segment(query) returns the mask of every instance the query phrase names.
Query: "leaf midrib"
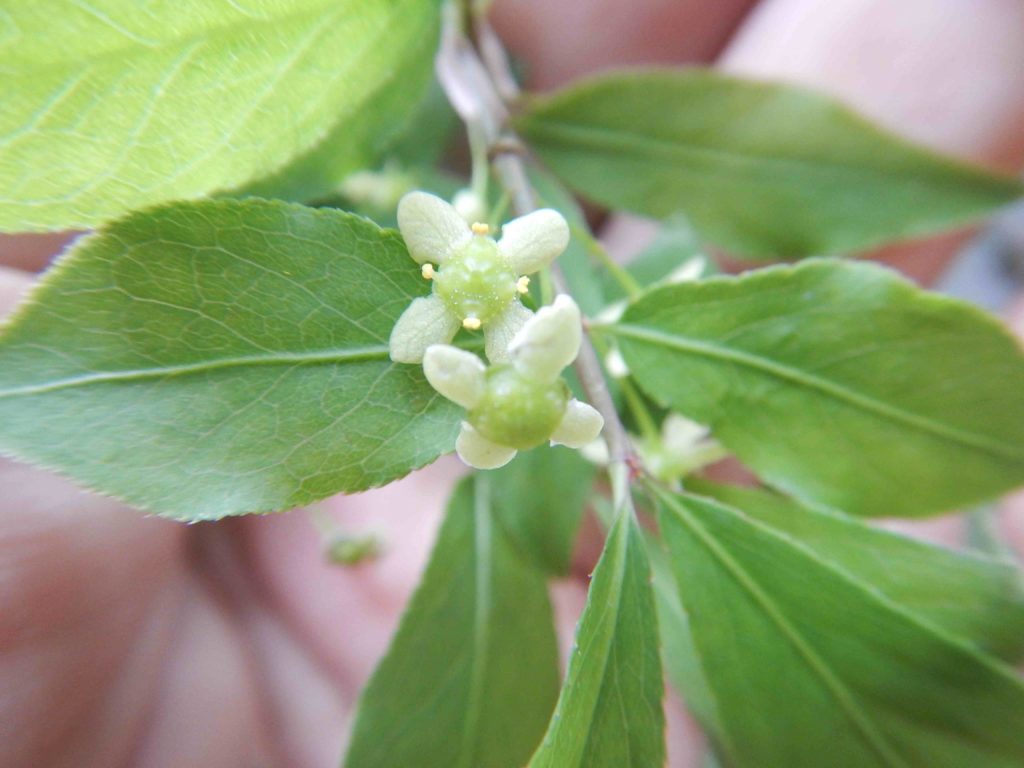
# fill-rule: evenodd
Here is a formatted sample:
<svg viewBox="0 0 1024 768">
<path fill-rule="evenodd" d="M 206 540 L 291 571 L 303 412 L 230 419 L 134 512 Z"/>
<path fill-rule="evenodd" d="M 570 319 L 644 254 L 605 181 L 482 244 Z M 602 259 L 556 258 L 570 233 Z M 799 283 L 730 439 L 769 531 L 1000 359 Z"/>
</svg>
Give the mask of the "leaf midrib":
<svg viewBox="0 0 1024 768">
<path fill-rule="evenodd" d="M 211 371 L 242 367 L 327 365 L 389 359 L 389 348 L 385 345 L 296 353 L 279 353 L 271 355 L 254 355 L 205 361 L 198 363 L 81 374 L 41 383 L 0 389 L 0 399 L 41 394 L 83 386 L 110 383 L 130 382 L 207 373 Z"/>
<path fill-rule="evenodd" d="M 686 173 L 696 176 L 714 177 L 723 176 L 721 163 L 717 163 L 714 170 L 702 170 L 691 162 L 678 163 L 680 159 L 688 161 L 694 158 L 715 158 L 748 165 L 760 163 L 779 169 L 792 169 L 806 174 L 830 176 L 829 183 L 834 184 L 831 174 L 837 170 L 854 176 L 865 177 L 878 176 L 905 184 L 908 180 L 908 173 L 895 173 L 892 168 L 836 162 L 834 159 L 820 160 L 786 156 L 774 156 L 762 153 L 717 147 L 681 139 L 677 141 L 640 134 L 617 128 L 613 130 L 532 115 L 531 121 L 536 127 L 531 132 L 542 137 L 575 147 L 588 144 L 614 155 L 648 157 L 649 162 L 671 160 Z M 941 168 L 945 172 L 957 172 L 994 186 L 1004 186 L 1008 200 L 1022 191 L 1015 180 L 986 175 L 968 168 L 952 166 Z M 925 180 L 913 177 L 916 186 L 932 188 L 940 174 L 928 172 Z M 779 183 L 778 178 L 773 176 L 774 183 Z"/>
<path fill-rule="evenodd" d="M 910 768 L 896 753 L 884 735 L 859 704 L 856 698 L 840 677 L 834 673 L 804 637 L 788 620 L 785 614 L 761 587 L 700 522 L 683 505 L 667 494 L 659 491 L 658 496 L 675 513 L 677 517 L 736 581 L 794 648 L 812 673 L 830 693 L 844 714 L 861 734 L 871 748 L 882 760 L 884 764 L 893 768 Z"/>
<path fill-rule="evenodd" d="M 858 392 L 836 382 L 752 353 L 625 323 L 608 326 L 604 329 L 615 335 L 664 346 L 679 351 L 739 365 L 809 389 L 877 416 L 892 420 L 945 440 L 1015 462 L 1024 462 L 1024 453 L 986 436 L 964 430 L 917 413 L 912 412 Z"/>
</svg>

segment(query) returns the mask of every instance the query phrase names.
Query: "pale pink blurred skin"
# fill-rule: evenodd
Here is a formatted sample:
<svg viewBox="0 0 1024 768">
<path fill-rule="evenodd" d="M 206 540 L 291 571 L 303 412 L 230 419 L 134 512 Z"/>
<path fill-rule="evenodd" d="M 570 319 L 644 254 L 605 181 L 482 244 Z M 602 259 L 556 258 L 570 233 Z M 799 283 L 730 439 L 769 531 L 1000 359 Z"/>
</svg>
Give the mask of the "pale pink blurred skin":
<svg viewBox="0 0 1024 768">
<path fill-rule="evenodd" d="M 247 766 L 265 764 L 315 768 L 337 765 L 357 694 L 386 645 L 428 555 L 447 493 L 462 468 L 446 459 L 384 490 L 326 502 L 328 512 L 352 530 L 379 533 L 387 546 L 375 563 L 345 570 L 325 564 L 318 533 L 303 511 L 190 527 L 140 514 L 43 472 L 7 461 L 0 467 L 0 766 Z M 768 0 L 757 5 L 744 0 L 500 0 L 494 19 L 515 52 L 529 59 L 533 86 L 549 89 L 591 72 L 623 64 L 713 63 L 740 75 L 790 80 L 831 92 L 899 133 L 992 168 L 1016 172 L 1024 162 L 1024 91 L 1024 5 L 1017 0 L 958 0 Z M 68 236 L 48 235 L 0 240 L 0 313 L 9 309 L 30 278 L 22 271 L 39 269 Z M 948 235 L 875 253 L 923 282 L 933 278 L 963 235 Z M 565 652 L 585 597 L 586 573 L 593 561 L 597 526 L 587 526 L 576 577 L 556 584 L 553 595 Z M 694 767 L 703 746 L 674 693 L 668 700 L 670 766 Z M 603 233 L 615 252 L 635 251 L 651 233 L 647 221 L 617 216 Z M 959 520 L 947 518 L 898 527 L 951 544 L 961 536 Z M 1024 493 L 1007 501 L 1002 527 L 1017 546 L 1024 544 Z"/>
</svg>

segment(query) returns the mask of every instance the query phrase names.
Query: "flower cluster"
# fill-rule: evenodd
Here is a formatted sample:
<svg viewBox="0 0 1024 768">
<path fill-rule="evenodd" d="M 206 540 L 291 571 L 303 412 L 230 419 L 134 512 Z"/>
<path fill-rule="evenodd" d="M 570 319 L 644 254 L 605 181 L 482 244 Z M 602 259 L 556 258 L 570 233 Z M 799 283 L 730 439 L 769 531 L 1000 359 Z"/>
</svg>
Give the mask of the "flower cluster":
<svg viewBox="0 0 1024 768">
<path fill-rule="evenodd" d="M 548 442 L 578 448 L 597 438 L 604 421 L 596 409 L 573 398 L 560 374 L 578 356 L 582 323 L 579 309 L 571 298 L 562 294 L 535 314 L 520 304 L 519 295 L 527 291 L 528 275 L 551 263 L 567 246 L 569 235 L 564 217 L 552 210 L 540 210 L 505 224 L 499 241 L 492 239 L 485 224 L 468 225 L 451 204 L 421 191 L 403 196 L 398 209 L 399 226 L 412 257 L 421 267 L 422 276 L 433 281 L 432 296 L 415 299 L 395 324 L 390 341 L 390 355 L 396 362 L 421 363 L 428 381 L 439 393 L 468 410 L 455 446 L 462 461 L 481 470 L 501 467 L 519 451 Z M 460 325 L 471 330 L 483 329 L 488 367 L 474 354 L 449 345 Z"/>
</svg>

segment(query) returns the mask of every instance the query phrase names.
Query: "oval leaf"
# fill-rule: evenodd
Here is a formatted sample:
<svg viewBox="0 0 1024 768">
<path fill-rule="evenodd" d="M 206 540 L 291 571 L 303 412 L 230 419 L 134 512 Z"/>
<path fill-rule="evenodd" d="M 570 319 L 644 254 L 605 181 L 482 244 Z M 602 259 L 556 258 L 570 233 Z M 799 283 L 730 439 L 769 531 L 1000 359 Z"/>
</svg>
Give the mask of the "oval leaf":
<svg viewBox="0 0 1024 768">
<path fill-rule="evenodd" d="M 1024 764 L 1024 687 L 1012 670 L 906 611 L 849 573 L 831 567 L 805 547 L 717 502 L 659 492 L 664 505 L 659 518 L 706 678 L 714 694 L 724 734 L 723 746 L 737 768 L 914 768 L 1010 768 Z"/>
<path fill-rule="evenodd" d="M 392 768 L 397 765 L 430 768 L 517 768 L 523 765 L 541 737 L 558 694 L 558 656 L 552 614 L 543 573 L 519 556 L 499 525 L 493 507 L 495 496 L 488 475 L 479 473 L 463 481 L 456 490 L 425 573 L 387 653 L 362 694 L 345 768 Z"/>
<path fill-rule="evenodd" d="M 342 491 L 351 492 L 390 482 L 453 448 L 460 411 L 435 393 L 416 366 L 392 364 L 388 357 L 388 336 L 397 317 L 425 287 L 399 236 L 354 215 L 281 203 L 225 201 L 176 204 L 132 215 L 83 240 L 51 270 L 4 328 L 0 341 L 0 451 L 60 471 L 91 488 L 166 515 L 190 520 L 293 507 Z"/>
<path fill-rule="evenodd" d="M 741 255 L 790 257 L 842 253 L 951 227 L 986 214 L 1024 193 L 1021 183 L 957 163 L 890 135 L 825 96 L 796 87 L 746 81 L 715 73 L 692 70 L 687 72 L 634 72 L 609 75 L 531 102 L 517 125 L 543 160 L 579 192 L 604 204 L 662 219 L 682 209 L 706 238 Z"/>
<path fill-rule="evenodd" d="M 765 269 L 740 277 L 676 285 L 652 291 L 627 310 L 620 324 L 610 327 L 635 378 L 651 396 L 699 422 L 711 425 L 717 438 L 768 481 L 794 495 L 859 515 L 912 516 L 936 513 L 991 497 L 1024 483 L 1024 358 L 1017 343 L 994 319 L 965 303 L 923 292 L 888 270 L 864 263 L 818 260 L 796 266 Z"/>
<path fill-rule="evenodd" d="M 661 702 L 664 693 L 660 663 L 658 630 L 651 585 L 651 575 L 642 537 L 632 512 L 622 512 L 613 525 L 593 576 L 562 693 L 542 744 L 529 764 L 531 768 L 647 768 L 664 765 L 664 718 Z"/>
<path fill-rule="evenodd" d="M 421 55 L 418 46 L 402 44 L 403 39 L 431 39 L 437 23 L 437 3 L 418 0 L 301 0 L 285 3 L 212 3 L 196 0 L 147 5 L 145 13 L 126 0 L 98 0 L 74 5 L 58 0 L 9 4 L 0 17 L 0 74 L 4 83 L 4 107 L 0 116 L 0 229 L 13 230 L 86 227 L 143 205 L 234 186 L 274 170 L 324 136 L 335 123 L 358 110 L 397 77 L 407 59 Z"/>
</svg>

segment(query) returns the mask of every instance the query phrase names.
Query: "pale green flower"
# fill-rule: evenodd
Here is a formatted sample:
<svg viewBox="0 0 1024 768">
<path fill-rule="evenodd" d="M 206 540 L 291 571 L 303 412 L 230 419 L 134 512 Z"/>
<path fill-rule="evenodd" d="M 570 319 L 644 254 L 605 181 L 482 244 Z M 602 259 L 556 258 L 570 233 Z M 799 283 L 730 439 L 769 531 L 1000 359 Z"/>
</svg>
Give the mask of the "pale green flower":
<svg viewBox="0 0 1024 768">
<path fill-rule="evenodd" d="M 580 448 L 595 439 L 603 428 L 603 418 L 594 408 L 571 397 L 561 373 L 577 356 L 581 341 L 581 319 L 579 309 L 570 297 L 560 294 L 552 305 L 541 309 L 525 323 L 508 345 L 508 362 L 486 366 L 476 355 L 449 345 L 430 345 L 423 357 L 423 368 L 428 381 L 441 394 L 468 410 L 456 443 L 456 452 L 465 463 L 479 469 L 497 468 L 511 460 L 519 450 L 535 447 L 545 441 Z"/>
<path fill-rule="evenodd" d="M 420 363 L 428 346 L 449 343 L 461 325 L 469 330 L 483 329 L 486 355 L 492 363 L 508 360 L 508 346 L 512 338 L 533 314 L 519 302 L 519 295 L 526 292 L 529 280 L 526 276 L 548 265 L 565 249 L 569 239 L 568 225 L 562 215 L 550 209 L 540 210 L 506 223 L 497 242 L 491 238 L 487 224 L 468 225 L 452 205 L 437 196 L 417 191 L 406 194 L 398 204 L 398 224 L 412 258 L 420 265 L 424 278 L 434 281 L 432 295 L 414 300 L 393 328 L 390 340 L 390 356 L 395 362 Z"/>
</svg>

